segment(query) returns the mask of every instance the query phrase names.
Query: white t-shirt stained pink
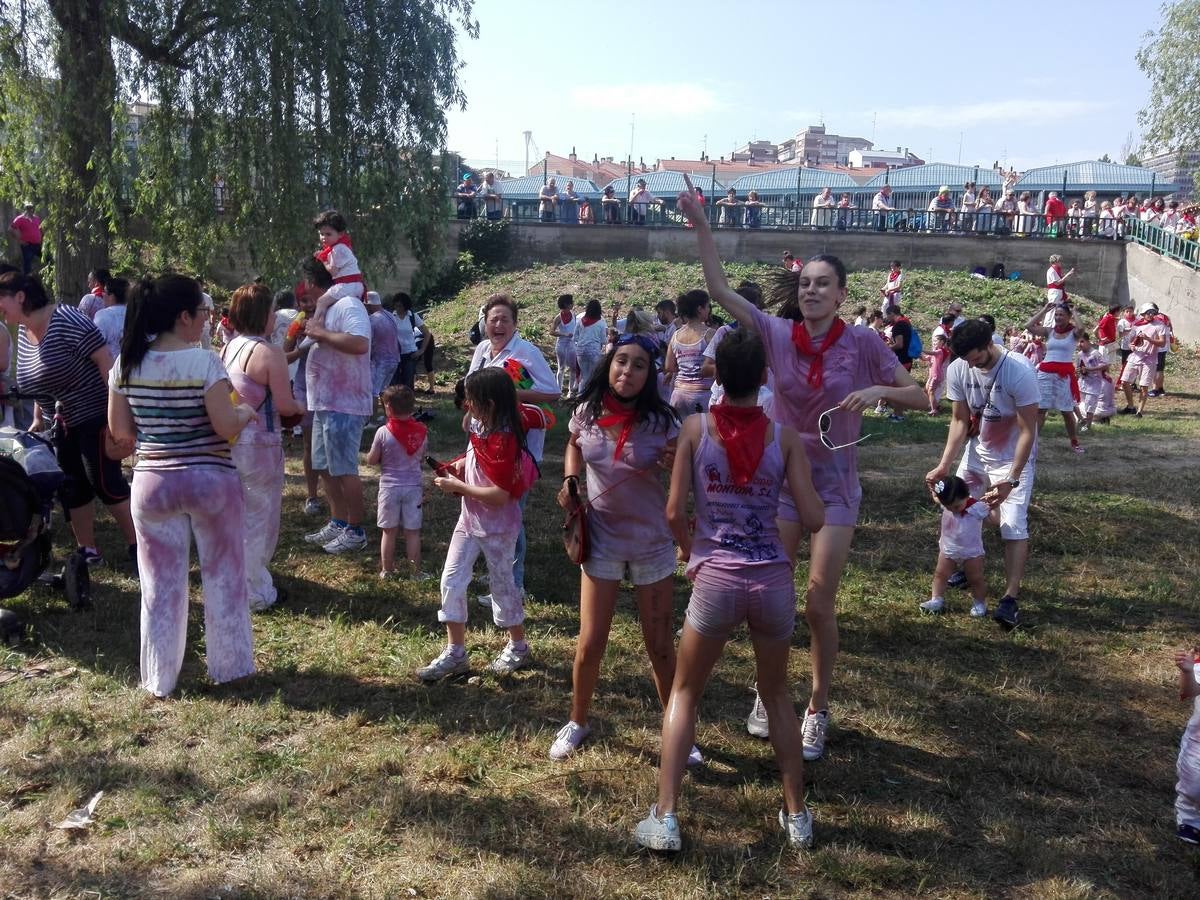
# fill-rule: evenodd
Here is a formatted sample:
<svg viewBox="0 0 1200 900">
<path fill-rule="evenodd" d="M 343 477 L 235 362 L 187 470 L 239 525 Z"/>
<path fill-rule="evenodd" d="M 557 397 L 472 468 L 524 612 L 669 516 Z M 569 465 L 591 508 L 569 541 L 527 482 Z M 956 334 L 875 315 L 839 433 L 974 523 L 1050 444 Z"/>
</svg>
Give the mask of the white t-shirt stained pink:
<svg viewBox="0 0 1200 900">
<path fill-rule="evenodd" d="M 592 513 L 589 521 L 592 552 L 597 558 L 625 562 L 653 558 L 672 545 L 673 539 L 665 517 L 666 495 L 658 463 L 668 443 L 678 435 L 678 426 L 673 423 L 639 423 L 627 440 L 618 459 L 613 459 L 615 439 L 594 423 L 584 408 L 576 408 L 569 421 L 568 430 L 575 435 L 586 465 L 587 495 L 592 501 Z"/>
<path fill-rule="evenodd" d="M 308 409 L 312 411 L 330 411 L 359 416 L 370 416 L 373 406 L 370 354 L 347 354 L 317 341 L 308 354 L 306 365 L 306 389 Z M 326 313 L 325 326 L 329 331 L 351 334 L 371 339 L 371 328 L 366 308 L 357 297 L 344 297 L 332 305 Z"/>
</svg>

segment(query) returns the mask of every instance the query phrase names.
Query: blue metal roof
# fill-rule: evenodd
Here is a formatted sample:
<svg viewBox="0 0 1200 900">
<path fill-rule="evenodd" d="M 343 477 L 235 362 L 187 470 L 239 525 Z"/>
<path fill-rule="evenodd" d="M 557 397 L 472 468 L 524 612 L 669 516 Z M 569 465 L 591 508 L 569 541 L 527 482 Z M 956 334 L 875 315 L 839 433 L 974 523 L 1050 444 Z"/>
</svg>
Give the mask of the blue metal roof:
<svg viewBox="0 0 1200 900">
<path fill-rule="evenodd" d="M 610 182 L 617 196 L 623 199 L 628 196 L 627 185 L 631 188 L 636 186 L 638 179 L 644 179 L 648 190 L 653 194 L 663 199 L 673 198 L 686 188 L 682 173 L 674 171 L 660 171 L 643 173 L 634 172 L 631 177 L 622 176 Z M 709 174 L 689 173 L 693 186 L 701 188 L 707 197 L 711 197 L 715 192 L 724 193 L 726 187 L 719 182 L 714 182 L 710 170 Z"/>
<path fill-rule="evenodd" d="M 544 183 L 551 177 L 555 178 L 560 195 L 564 192 L 568 181 L 573 181 L 576 194 L 593 200 L 600 196 L 600 192 L 592 181 L 582 178 L 569 178 L 562 176 L 553 175 L 544 180 L 540 173 L 500 181 L 501 192 L 505 200 L 524 200 L 537 199 Z"/>
<path fill-rule="evenodd" d="M 980 186 L 998 187 L 1002 185 L 1002 178 L 993 168 L 936 163 L 899 168 L 883 172 L 866 183 L 862 188 L 877 190 L 886 183 L 897 189 L 936 190 L 941 186 L 946 185 L 953 191 L 959 191 L 967 181 L 974 181 Z"/>
<path fill-rule="evenodd" d="M 826 186 L 836 191 L 858 189 L 860 185 L 844 173 L 829 171 L 808 167 L 794 167 L 741 176 L 727 186 L 737 190 L 739 196 L 753 190 L 762 193 L 796 193 L 798 185 L 801 193 L 818 191 Z"/>
<path fill-rule="evenodd" d="M 1121 191 L 1133 189 L 1149 189 L 1152 185 L 1163 188 L 1163 193 L 1169 193 L 1174 187 L 1147 168 L 1095 161 L 1083 161 L 1073 163 L 1035 168 L 1026 172 L 1016 185 L 1016 190 L 1045 191 L 1062 189 L 1065 174 L 1068 192 L 1079 192 L 1087 190 L 1112 191 Z"/>
</svg>

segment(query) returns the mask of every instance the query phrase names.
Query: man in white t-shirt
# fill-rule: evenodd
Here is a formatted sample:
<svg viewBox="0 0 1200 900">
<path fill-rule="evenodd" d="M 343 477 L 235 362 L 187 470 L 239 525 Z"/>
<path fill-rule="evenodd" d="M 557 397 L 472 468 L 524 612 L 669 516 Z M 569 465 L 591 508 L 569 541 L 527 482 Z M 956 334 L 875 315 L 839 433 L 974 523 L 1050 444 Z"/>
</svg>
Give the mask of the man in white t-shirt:
<svg viewBox="0 0 1200 900">
<path fill-rule="evenodd" d="M 1005 544 L 1006 592 L 992 617 L 1008 630 L 1018 625 L 1018 595 L 1028 555 L 1027 516 L 1035 470 L 1038 412 L 1040 396 L 1036 375 L 1030 367 L 1016 362 L 1014 355 L 993 344 L 991 326 L 979 320 L 969 320 L 952 330 L 951 346 L 957 357 L 948 367 L 945 396 L 952 401 L 952 416 L 943 454 L 937 466 L 925 476 L 930 486 L 948 475 L 961 449 L 966 447 L 956 473 L 970 485 L 973 494 L 999 509 L 1001 537 Z"/>
<path fill-rule="evenodd" d="M 875 213 L 875 228 L 879 231 L 887 231 L 888 213 L 896 210 L 891 203 L 891 195 L 892 191 L 890 185 L 884 185 L 874 196 L 872 202 L 872 209 Z"/>
<path fill-rule="evenodd" d="M 321 530 L 305 536 L 306 542 L 320 544 L 327 552 L 335 554 L 360 550 L 367 546 L 363 525 L 363 493 L 358 467 L 362 431 L 372 411 L 373 401 L 370 357 L 371 329 L 368 313 L 360 298 L 346 295 L 327 308 L 322 325 L 311 319 L 304 323 L 306 338 L 315 342 L 306 359 L 306 388 L 308 409 L 313 412 L 312 439 L 312 468 L 317 471 L 330 503 L 331 519 Z M 331 289 L 332 279 L 319 260 L 308 259 L 303 267 L 306 290 L 321 292 Z"/>
</svg>

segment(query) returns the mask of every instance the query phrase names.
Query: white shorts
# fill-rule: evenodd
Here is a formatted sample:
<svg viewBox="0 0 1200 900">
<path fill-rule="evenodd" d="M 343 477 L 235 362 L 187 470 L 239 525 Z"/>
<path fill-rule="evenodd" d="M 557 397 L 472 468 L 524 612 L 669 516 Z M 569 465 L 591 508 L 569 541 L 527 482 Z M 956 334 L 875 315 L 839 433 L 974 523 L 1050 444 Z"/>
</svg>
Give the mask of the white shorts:
<svg viewBox="0 0 1200 900">
<path fill-rule="evenodd" d="M 1027 518 L 1035 471 L 1035 464 L 1031 459 L 1025 466 L 1020 476 L 1019 485 L 1011 491 L 1007 499 L 999 506 L 1000 532 L 1003 540 L 1028 540 Z M 966 481 L 973 497 L 979 497 L 989 489 L 993 483 L 1008 478 L 1012 466 L 1008 463 L 988 466 L 977 459 L 969 446 L 961 461 L 956 474 Z"/>
<path fill-rule="evenodd" d="M 394 528 L 402 525 L 405 530 L 420 530 L 422 526 L 422 485 L 403 485 L 396 487 L 379 487 L 377 499 L 377 527 L 382 528 Z"/>
<path fill-rule="evenodd" d="M 674 545 L 669 545 L 653 556 L 637 560 L 625 561 L 609 560 L 590 555 L 582 565 L 583 571 L 594 580 L 620 581 L 624 578 L 628 567 L 629 581 L 635 586 L 653 585 L 676 572 L 677 564 Z"/>
<path fill-rule="evenodd" d="M 1040 410 L 1054 410 L 1066 412 L 1072 411 L 1074 407 L 1074 400 L 1070 389 L 1071 379 L 1049 372 L 1037 371 L 1037 378 L 1040 395 L 1039 406 Z"/>
<path fill-rule="evenodd" d="M 1157 361 L 1136 362 L 1131 354 L 1122 371 L 1120 379 L 1122 384 L 1134 385 L 1143 388 L 1149 388 L 1153 387 L 1156 373 Z"/>
</svg>

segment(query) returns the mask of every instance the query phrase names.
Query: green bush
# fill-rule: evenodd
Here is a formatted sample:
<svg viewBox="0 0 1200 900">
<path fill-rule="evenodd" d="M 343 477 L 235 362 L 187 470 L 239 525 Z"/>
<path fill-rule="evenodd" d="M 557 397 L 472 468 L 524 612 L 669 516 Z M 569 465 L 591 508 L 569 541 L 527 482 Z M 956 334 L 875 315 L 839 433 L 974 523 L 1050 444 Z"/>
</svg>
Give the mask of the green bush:
<svg viewBox="0 0 1200 900">
<path fill-rule="evenodd" d="M 499 271 L 507 265 L 510 259 L 512 244 L 508 220 L 495 220 L 477 219 L 460 232 L 459 241 L 460 250 L 470 253 L 477 265 L 490 272 Z"/>
<path fill-rule="evenodd" d="M 431 271 L 423 265 L 414 275 L 412 285 L 414 300 L 421 306 L 450 299 L 467 287 L 487 277 L 488 271 L 477 263 L 472 253 L 467 251 L 462 251 L 455 258 L 436 270 Z"/>
</svg>

